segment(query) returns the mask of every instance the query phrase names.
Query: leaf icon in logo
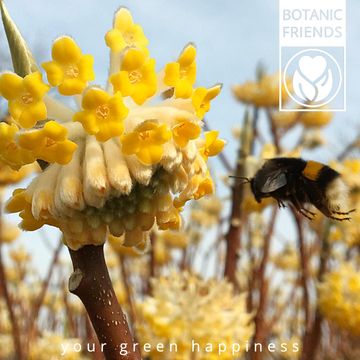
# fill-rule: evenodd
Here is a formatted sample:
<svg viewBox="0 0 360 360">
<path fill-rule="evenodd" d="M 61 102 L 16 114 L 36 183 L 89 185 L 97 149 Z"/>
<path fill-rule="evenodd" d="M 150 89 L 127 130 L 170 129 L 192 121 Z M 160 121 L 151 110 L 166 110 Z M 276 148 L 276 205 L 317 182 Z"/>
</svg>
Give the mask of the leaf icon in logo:
<svg viewBox="0 0 360 360">
<path fill-rule="evenodd" d="M 298 67 L 293 76 L 293 87 L 294 91 L 299 98 L 306 102 L 316 102 L 324 100 L 331 92 L 333 84 L 333 77 L 331 69 L 328 66 L 326 58 L 320 55 L 313 57 L 305 55 L 301 57 L 298 62 Z"/>
</svg>

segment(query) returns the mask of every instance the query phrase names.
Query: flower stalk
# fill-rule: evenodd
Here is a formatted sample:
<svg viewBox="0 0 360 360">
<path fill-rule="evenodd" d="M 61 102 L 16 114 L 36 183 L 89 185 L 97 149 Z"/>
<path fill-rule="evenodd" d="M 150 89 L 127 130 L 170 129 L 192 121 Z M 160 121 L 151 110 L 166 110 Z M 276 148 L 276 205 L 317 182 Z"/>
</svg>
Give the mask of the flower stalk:
<svg viewBox="0 0 360 360">
<path fill-rule="evenodd" d="M 104 354 L 106 359 L 113 360 L 125 359 L 130 360 L 137 360 L 141 359 L 139 348 L 134 342 L 125 316 L 117 300 L 109 275 L 104 256 L 103 246 L 87 245 L 76 251 L 69 249 L 70 255 L 73 263 L 74 271 L 69 279 L 69 288 L 70 292 L 78 296 L 84 305 L 89 316 L 100 343 L 101 349 Z M 126 345 L 127 355 L 121 355 L 119 350 Z"/>
</svg>

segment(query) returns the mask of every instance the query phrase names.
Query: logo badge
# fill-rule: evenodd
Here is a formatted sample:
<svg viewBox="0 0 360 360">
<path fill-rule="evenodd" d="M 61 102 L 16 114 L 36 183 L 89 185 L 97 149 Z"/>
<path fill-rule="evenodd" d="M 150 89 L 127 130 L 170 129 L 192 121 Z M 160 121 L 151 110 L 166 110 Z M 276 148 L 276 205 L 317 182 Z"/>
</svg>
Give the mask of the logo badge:
<svg viewBox="0 0 360 360">
<path fill-rule="evenodd" d="M 281 85 L 279 111 L 323 111 L 327 110 L 346 111 L 345 91 L 346 79 L 346 27 L 345 10 L 346 0 L 329 0 L 325 1 L 303 0 L 280 0 L 280 46 L 279 57 L 280 79 Z M 285 95 L 295 103 L 296 107 L 281 103 Z"/>
<path fill-rule="evenodd" d="M 323 106 L 329 103 L 336 97 L 340 90 L 342 85 L 342 74 L 341 69 L 337 61 L 332 55 L 325 51 L 317 49 L 309 49 L 300 51 L 290 58 L 284 69 L 284 75 L 283 79 L 284 87 L 290 98 L 298 104 L 306 108 L 311 108 L 315 109 Z M 292 88 L 289 89 L 288 82 L 284 79 L 291 79 L 291 84 Z"/>
</svg>

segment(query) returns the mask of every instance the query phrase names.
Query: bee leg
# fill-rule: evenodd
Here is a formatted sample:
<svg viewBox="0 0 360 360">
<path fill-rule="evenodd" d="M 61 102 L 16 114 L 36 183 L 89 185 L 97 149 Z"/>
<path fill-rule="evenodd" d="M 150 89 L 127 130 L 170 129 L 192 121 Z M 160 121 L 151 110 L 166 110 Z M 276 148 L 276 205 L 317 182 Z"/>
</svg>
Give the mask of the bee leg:
<svg viewBox="0 0 360 360">
<path fill-rule="evenodd" d="M 287 206 L 283 203 L 285 202 L 280 201 L 282 200 L 276 199 L 278 204 L 278 207 L 280 208 L 284 208 Z"/>
<path fill-rule="evenodd" d="M 304 208 L 302 204 L 300 202 L 294 194 L 290 199 L 296 209 L 299 213 L 305 217 L 310 220 L 314 220 L 315 214 L 308 210 Z M 310 217 L 309 215 L 310 213 Z"/>
<path fill-rule="evenodd" d="M 305 210 L 305 208 L 304 210 L 303 208 L 299 210 L 300 214 L 301 214 L 308 219 L 312 221 L 313 219 L 314 221 L 315 215 L 316 214 L 309 216 Z"/>
<path fill-rule="evenodd" d="M 328 217 L 334 220 L 341 221 L 346 221 L 344 220 L 351 221 L 351 218 L 350 217 L 346 217 L 342 218 L 331 215 L 328 216 Z"/>
<path fill-rule="evenodd" d="M 331 212 L 332 214 L 343 215 L 349 215 L 351 213 L 356 211 L 356 209 L 353 209 L 346 212 L 332 211 Z"/>
<path fill-rule="evenodd" d="M 303 207 L 302 210 L 307 213 L 314 217 L 316 216 L 316 213 L 313 212 Z"/>
</svg>

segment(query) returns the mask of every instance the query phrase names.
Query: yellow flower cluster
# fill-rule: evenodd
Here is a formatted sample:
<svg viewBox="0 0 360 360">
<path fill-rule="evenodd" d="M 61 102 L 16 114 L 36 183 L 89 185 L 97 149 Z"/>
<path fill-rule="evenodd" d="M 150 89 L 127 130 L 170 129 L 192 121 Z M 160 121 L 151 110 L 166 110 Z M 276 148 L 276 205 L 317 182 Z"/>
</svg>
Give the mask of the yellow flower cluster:
<svg viewBox="0 0 360 360">
<path fill-rule="evenodd" d="M 333 271 L 325 275 L 323 282 L 319 284 L 318 288 L 319 292 L 318 306 L 325 317 L 339 326 L 339 327 L 348 331 L 352 334 L 358 336 L 360 335 L 360 272 L 354 268 L 352 264 L 343 264 L 339 270 Z"/>
<path fill-rule="evenodd" d="M 17 74 L 7 73 L 0 76 L 0 94 L 8 100 L 10 113 L 15 124 L 0 126 L 0 158 L 16 168 L 40 158 L 50 165 L 26 188 L 15 191 L 7 206 L 8 212 L 20 212 L 22 229 L 34 231 L 45 224 L 59 227 L 65 235 L 65 243 L 74 250 L 86 244 L 100 244 L 104 242 L 107 232 L 117 237 L 124 235 L 123 245 L 144 247 L 147 233 L 155 223 L 160 230 L 179 228 L 181 223 L 180 213 L 186 201 L 200 198 L 213 192 L 214 186 L 207 164 L 208 157 L 217 155 L 226 143 L 219 139 L 217 131 L 210 131 L 201 136 L 202 118 L 210 108 L 210 102 L 219 94 L 221 86 L 193 88 L 196 74 L 195 47 L 191 44 L 186 47 L 176 61 L 168 64 L 157 74 L 155 68 L 155 60 L 150 57 L 146 39 L 140 26 L 134 23 L 130 12 L 122 7 L 115 15 L 114 28 L 106 34 L 105 39 L 110 49 L 110 70 L 107 90 L 89 84 L 94 78 L 92 57 L 83 53 L 74 40 L 66 35 L 55 40 L 52 50 L 52 60 L 43 64 L 49 85 L 44 83 L 40 71 L 21 78 Z M 81 108 L 74 111 L 46 94 L 50 87 L 56 87 L 61 95 L 69 96 L 74 95 Z M 163 100 L 160 95 L 165 91 L 172 91 L 172 97 Z"/>
<path fill-rule="evenodd" d="M 299 267 L 299 256 L 298 252 L 294 247 L 290 246 L 286 246 L 283 250 L 275 255 L 272 260 L 273 260 L 274 265 L 283 270 L 298 271 Z"/>
<path fill-rule="evenodd" d="M 245 349 L 245 344 L 251 337 L 253 333 L 253 326 L 251 322 L 251 315 L 246 312 L 246 300 L 244 295 L 234 295 L 231 285 L 224 280 L 203 280 L 197 276 L 187 273 L 180 274 L 173 272 L 167 277 L 161 277 L 153 280 L 153 296 L 145 298 L 143 302 L 138 304 L 139 323 L 138 328 L 139 339 L 143 343 L 152 344 L 152 352 L 146 354 L 153 359 L 163 359 L 165 355 L 167 359 L 190 359 L 196 355 L 196 359 L 232 359 L 241 355 Z M 168 344 L 177 343 L 177 351 L 170 352 L 168 348 L 161 352 L 155 351 L 158 343 Z M 241 345 L 240 350 L 233 356 L 231 347 L 234 342 Z M 199 345 L 198 352 L 192 352 L 192 340 Z M 219 343 L 226 344 L 226 350 L 219 354 Z M 206 351 L 205 346 L 212 346 L 212 351 Z"/>
<path fill-rule="evenodd" d="M 70 339 L 64 338 L 58 335 L 50 333 L 46 333 L 34 343 L 30 347 L 29 360 L 41 360 L 58 359 L 61 353 L 61 359 L 68 360 L 77 360 L 86 359 L 79 350 L 79 343 L 81 346 L 81 339 Z M 91 350 L 91 344 L 90 347 Z"/>
<path fill-rule="evenodd" d="M 236 98 L 240 101 L 246 104 L 251 104 L 258 107 L 274 107 L 279 105 L 279 74 L 272 75 L 263 75 L 258 82 L 248 81 L 243 84 L 233 86 L 233 93 Z M 283 103 L 287 101 L 289 96 L 285 90 L 284 84 L 281 89 Z M 287 85 L 290 86 L 290 80 Z"/>
<path fill-rule="evenodd" d="M 272 114 L 273 120 L 275 125 L 282 128 L 287 128 L 297 124 L 301 124 L 306 128 L 320 128 L 325 126 L 329 124 L 333 117 L 333 113 L 324 109 L 321 111 L 295 111 L 277 112 Z"/>
<path fill-rule="evenodd" d="M 20 232 L 17 226 L 13 225 L 10 223 L 6 222 L 3 220 L 1 221 L 0 219 L 1 223 L 0 224 L 1 228 L 1 232 L 2 238 L 1 239 L 2 243 L 11 243 L 15 240 L 17 239 L 20 234 Z"/>
<path fill-rule="evenodd" d="M 350 209 L 359 209 L 360 203 L 360 159 L 348 159 L 341 163 L 334 161 L 331 165 L 335 169 L 340 172 L 349 188 L 349 204 L 346 206 Z M 350 222 L 338 223 L 333 226 L 330 233 L 330 240 L 335 241 L 340 241 L 344 242 L 349 246 L 356 246 L 360 244 L 360 229 L 358 225 L 360 220 L 360 211 L 355 211 L 352 215 L 352 221 Z"/>
</svg>

